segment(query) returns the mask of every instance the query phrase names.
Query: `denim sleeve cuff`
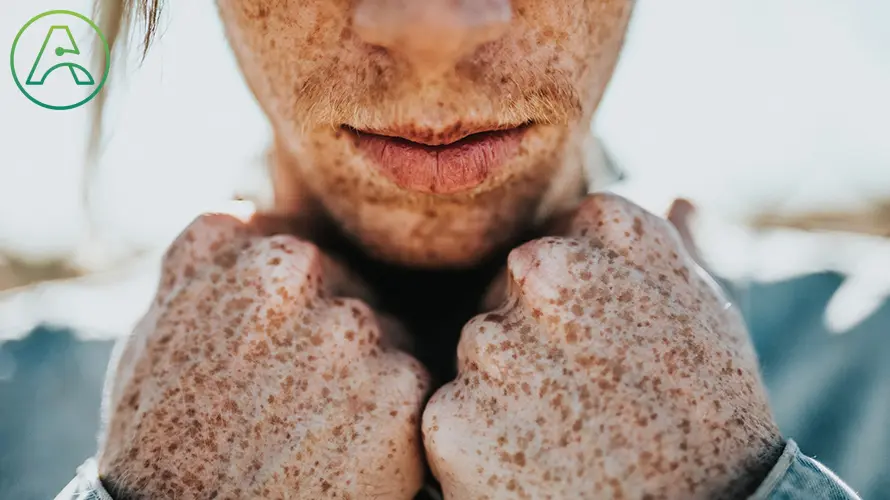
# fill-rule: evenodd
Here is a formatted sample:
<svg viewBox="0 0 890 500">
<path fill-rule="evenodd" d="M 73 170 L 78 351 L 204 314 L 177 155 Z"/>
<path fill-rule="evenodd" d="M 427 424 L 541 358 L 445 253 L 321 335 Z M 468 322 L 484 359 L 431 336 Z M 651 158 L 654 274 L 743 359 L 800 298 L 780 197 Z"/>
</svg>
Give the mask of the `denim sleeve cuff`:
<svg viewBox="0 0 890 500">
<path fill-rule="evenodd" d="M 782 455 L 763 483 L 749 500 L 808 500 L 813 499 L 836 500 L 860 500 L 859 496 L 839 478 L 822 464 L 802 454 L 798 446 L 793 440 L 789 440 Z"/>
<path fill-rule="evenodd" d="M 815 499 L 834 500 L 860 500 L 859 496 L 833 473 L 823 465 L 801 453 L 798 446 L 793 440 L 789 440 L 781 457 L 755 493 L 748 500 L 811 500 Z M 91 458 L 77 469 L 77 476 L 56 496 L 54 500 L 113 500 L 103 487 L 99 478 L 96 460 Z"/>
<path fill-rule="evenodd" d="M 97 463 L 94 458 L 90 458 L 77 469 L 77 475 L 55 498 L 55 500 L 113 500 L 103 487 L 99 478 Z"/>
</svg>

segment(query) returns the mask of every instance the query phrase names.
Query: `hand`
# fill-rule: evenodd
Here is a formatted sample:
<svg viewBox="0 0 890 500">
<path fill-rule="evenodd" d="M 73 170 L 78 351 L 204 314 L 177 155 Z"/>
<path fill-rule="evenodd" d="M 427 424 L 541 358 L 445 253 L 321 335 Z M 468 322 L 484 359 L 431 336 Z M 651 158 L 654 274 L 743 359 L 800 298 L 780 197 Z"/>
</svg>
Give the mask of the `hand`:
<svg viewBox="0 0 890 500">
<path fill-rule="evenodd" d="M 110 487 L 138 498 L 352 498 L 411 499 L 421 486 L 424 468 L 417 427 L 429 379 L 418 362 L 391 347 L 381 320 L 363 301 L 342 297 L 363 292 L 342 269 L 313 246 L 290 236 L 263 236 L 257 229 L 226 216 L 212 215 L 199 218 L 174 243 L 165 257 L 162 281 L 153 305 L 120 352 L 105 404 L 106 422 L 98 459 L 101 477 Z"/>
<path fill-rule="evenodd" d="M 755 356 L 742 320 L 708 276 L 692 261 L 673 226 L 618 196 L 601 194 L 590 196 L 566 223 L 563 236 L 538 239 L 516 249 L 508 256 L 506 298 L 499 309 L 476 317 L 464 327 L 458 351 L 459 376 L 432 396 L 423 415 L 424 440 L 431 467 L 448 499 L 491 498 L 684 498 L 742 498 L 753 491 L 781 453 L 782 441 L 768 407 Z"/>
</svg>

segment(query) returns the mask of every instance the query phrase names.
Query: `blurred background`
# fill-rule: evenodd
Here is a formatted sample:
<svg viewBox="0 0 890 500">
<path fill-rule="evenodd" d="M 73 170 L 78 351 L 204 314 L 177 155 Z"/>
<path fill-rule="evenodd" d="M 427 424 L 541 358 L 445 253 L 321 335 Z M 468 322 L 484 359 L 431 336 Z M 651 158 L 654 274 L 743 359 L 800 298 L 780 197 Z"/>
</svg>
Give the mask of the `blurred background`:
<svg viewBox="0 0 890 500">
<path fill-rule="evenodd" d="M 890 2 L 879 0 L 640 0 L 623 59 L 594 126 L 610 163 L 624 174 L 622 180 L 610 188 L 661 214 L 677 195 L 691 199 L 700 208 L 694 229 L 703 254 L 743 308 L 759 352 L 774 409 L 785 435 L 798 441 L 805 452 L 827 464 L 867 499 L 890 497 L 890 185 Z M 210 211 L 240 212 L 265 206 L 271 197 L 263 162 L 270 131 L 239 75 L 223 35 L 212 1 L 169 2 L 160 26 L 160 38 L 142 62 L 135 42 L 130 54 L 114 61 L 105 93 L 108 105 L 100 162 L 90 177 L 85 176 L 85 157 L 93 102 L 71 111 L 51 111 L 32 104 L 17 88 L 8 71 L 0 75 L 0 498 L 39 499 L 54 497 L 95 448 L 102 378 L 113 341 L 127 334 L 148 306 L 156 284 L 159 256 L 179 231 L 199 213 Z M 32 16 L 57 7 L 91 15 L 89 0 L 0 3 L 0 53 L 8 54 L 17 32 Z M 83 51 L 91 45 L 89 32 L 74 33 Z"/>
</svg>

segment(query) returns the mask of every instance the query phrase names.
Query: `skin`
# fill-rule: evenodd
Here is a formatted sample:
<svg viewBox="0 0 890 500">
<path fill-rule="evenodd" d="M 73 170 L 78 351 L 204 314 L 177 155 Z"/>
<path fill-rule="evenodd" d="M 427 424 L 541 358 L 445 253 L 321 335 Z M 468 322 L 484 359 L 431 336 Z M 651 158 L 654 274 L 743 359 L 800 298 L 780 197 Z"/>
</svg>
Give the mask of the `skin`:
<svg viewBox="0 0 890 500">
<path fill-rule="evenodd" d="M 410 499 L 420 487 L 423 475 L 422 452 L 417 431 L 422 401 L 428 389 L 428 374 L 418 362 L 393 347 L 392 330 L 396 327 L 355 296 L 365 296 L 362 287 L 312 245 L 290 236 L 269 236 L 228 216 L 204 216 L 193 223 L 173 244 L 165 257 L 162 281 L 152 307 L 119 352 L 106 401 L 108 418 L 98 461 L 102 473 L 111 478 L 119 496 L 142 498 L 293 498 L 363 498 Z"/>
<path fill-rule="evenodd" d="M 694 263 L 670 224 L 617 197 L 586 194 L 583 154 L 591 120 L 618 59 L 634 2 L 630 0 L 217 0 L 223 24 L 246 81 L 270 120 L 276 138 L 271 158 L 278 226 L 261 217 L 247 224 L 214 215 L 197 220 L 169 249 L 155 303 L 111 364 L 98 469 L 116 498 L 414 498 L 428 465 L 447 498 L 743 498 L 774 462 L 782 442 L 767 406 L 754 355 L 741 319 Z M 362 153 L 350 128 L 446 144 L 469 133 L 527 124 L 519 150 L 477 185 L 446 190 L 409 189 L 411 171 L 382 172 Z M 433 279 L 430 269 L 451 274 L 448 288 Z M 406 353 L 414 343 L 426 367 Z M 432 389 L 457 376 L 424 404 Z M 457 374 L 446 362 L 457 350 Z M 506 258 L 506 271 L 489 283 Z"/>
<path fill-rule="evenodd" d="M 267 0 L 218 0 L 219 9 L 230 42 L 247 81 L 275 130 L 279 210 L 299 213 L 317 207 L 377 258 L 413 267 L 464 267 L 475 263 L 551 213 L 575 204 L 584 191 L 581 151 L 594 112 L 617 61 L 633 5 L 631 0 L 507 1 L 304 0 L 296 3 Z M 440 140 L 483 128 L 514 126 L 530 121 L 536 123 L 526 134 L 521 152 L 479 187 L 445 196 L 407 191 L 376 171 L 358 151 L 351 136 L 340 129 L 341 125 Z"/>
<path fill-rule="evenodd" d="M 741 318 L 691 258 L 672 226 L 615 195 L 597 194 L 584 201 L 562 235 L 535 240 L 510 252 L 507 269 L 506 297 L 496 309 L 473 319 L 465 326 L 458 349 L 459 376 L 438 391 L 428 403 L 423 416 L 424 441 L 431 466 L 447 498 L 702 498 L 745 498 L 765 474 L 766 458 L 779 456 L 781 439 L 770 415 L 755 356 Z"/>
</svg>

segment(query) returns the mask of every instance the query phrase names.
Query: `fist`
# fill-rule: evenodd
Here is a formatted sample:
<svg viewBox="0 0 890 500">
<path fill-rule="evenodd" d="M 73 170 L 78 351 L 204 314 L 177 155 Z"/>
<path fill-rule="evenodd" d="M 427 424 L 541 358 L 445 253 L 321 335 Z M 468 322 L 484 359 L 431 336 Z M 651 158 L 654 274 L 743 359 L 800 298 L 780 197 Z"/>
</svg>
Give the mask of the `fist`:
<svg viewBox="0 0 890 500">
<path fill-rule="evenodd" d="M 344 271 L 312 245 L 289 236 L 265 236 L 253 227 L 226 216 L 199 217 L 177 240 L 165 255 L 162 280 L 154 303 L 119 353 L 106 393 L 104 430 L 98 459 L 101 476 L 116 489 L 156 498 L 356 498 L 411 499 L 420 488 L 424 469 L 417 428 L 422 402 L 428 387 L 427 375 L 417 361 L 393 348 L 378 316 L 365 302 L 343 296 L 362 292 Z"/>
<path fill-rule="evenodd" d="M 505 301 L 497 310 L 474 318 L 463 329 L 458 352 L 459 377 L 433 395 L 423 416 L 422 429 L 429 462 L 448 499 L 515 498 L 626 498 L 739 498 L 757 486 L 781 451 L 781 440 L 769 410 L 756 359 L 741 318 L 688 254 L 673 226 L 615 195 L 600 194 L 590 196 L 567 222 L 559 237 L 545 237 L 516 248 L 508 258 Z"/>
</svg>

